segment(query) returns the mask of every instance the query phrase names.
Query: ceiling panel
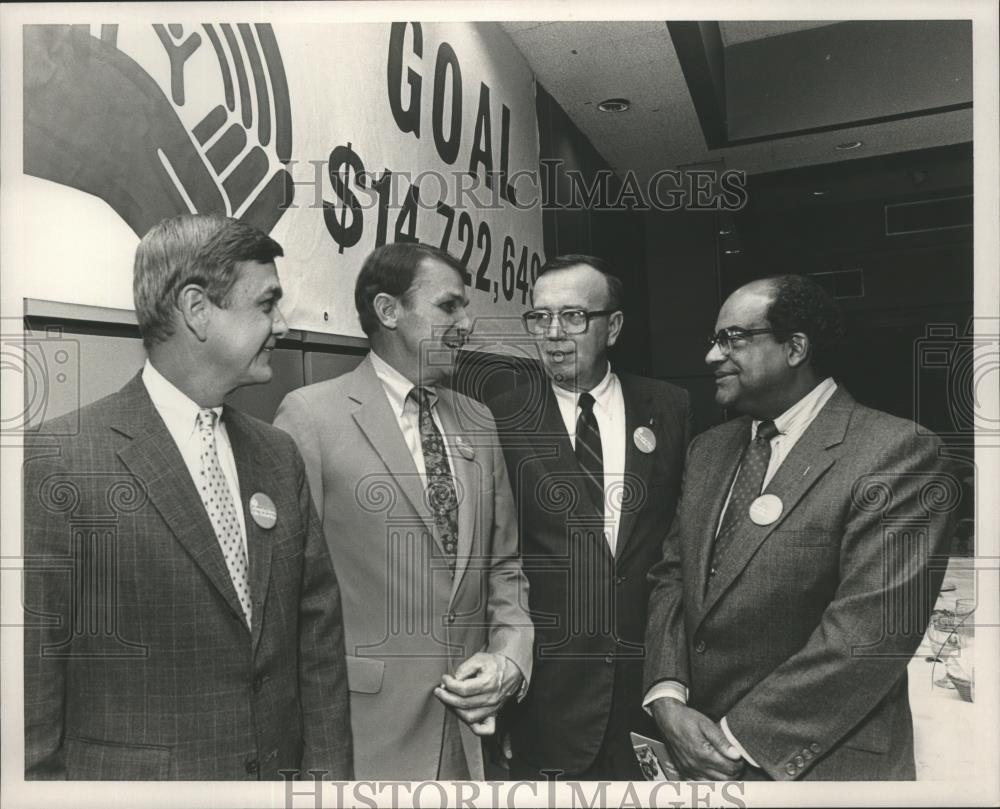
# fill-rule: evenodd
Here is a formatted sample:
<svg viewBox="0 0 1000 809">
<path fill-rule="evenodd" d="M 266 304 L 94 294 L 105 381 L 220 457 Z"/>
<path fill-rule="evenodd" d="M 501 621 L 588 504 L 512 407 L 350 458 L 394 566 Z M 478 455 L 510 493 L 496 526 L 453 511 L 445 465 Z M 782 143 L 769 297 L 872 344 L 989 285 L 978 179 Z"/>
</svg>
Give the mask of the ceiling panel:
<svg viewBox="0 0 1000 809">
<path fill-rule="evenodd" d="M 724 160 L 727 167 L 758 173 L 971 141 L 972 137 L 972 112 L 968 109 L 862 127 L 764 141 L 738 146 L 709 150 L 667 26 L 663 21 L 581 22 L 556 21 L 500 23 L 527 60 L 537 78 L 617 173 L 632 169 L 643 179 L 659 170 L 683 164 Z M 815 21 L 721 22 L 722 35 L 732 44 L 804 31 L 833 24 L 831 20 Z M 625 113 L 611 114 L 598 111 L 597 103 L 612 96 L 630 98 L 633 108 Z M 854 152 L 836 152 L 835 144 L 856 139 L 864 140 L 864 147 Z M 873 77 L 873 81 L 899 81 L 899 76 Z"/>
<path fill-rule="evenodd" d="M 827 20 L 811 21 L 719 21 L 720 28 L 724 45 L 729 46 L 742 43 L 800 31 L 823 27 L 834 24 L 839 21 Z"/>
</svg>

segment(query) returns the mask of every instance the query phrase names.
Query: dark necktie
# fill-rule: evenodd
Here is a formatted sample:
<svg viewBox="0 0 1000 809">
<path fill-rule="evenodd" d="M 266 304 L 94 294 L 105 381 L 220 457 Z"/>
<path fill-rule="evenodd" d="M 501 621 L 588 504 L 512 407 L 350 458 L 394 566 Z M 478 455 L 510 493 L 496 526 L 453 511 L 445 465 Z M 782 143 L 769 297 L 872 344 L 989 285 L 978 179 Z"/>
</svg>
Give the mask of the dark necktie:
<svg viewBox="0 0 1000 809">
<path fill-rule="evenodd" d="M 458 529 L 457 514 L 458 505 L 456 491 L 442 436 L 432 417 L 430 393 L 425 387 L 413 387 L 408 396 L 417 402 L 419 415 L 419 427 L 426 474 L 428 503 L 433 513 L 438 535 L 445 552 L 450 571 L 454 575 L 457 552 Z"/>
<path fill-rule="evenodd" d="M 575 456 L 584 474 L 585 484 L 599 514 L 604 515 L 604 483 L 603 454 L 600 430 L 593 411 L 594 399 L 590 393 L 584 391 L 579 398 L 580 413 L 577 421 L 576 430 Z"/>
<path fill-rule="evenodd" d="M 750 504 L 760 495 L 771 455 L 771 441 L 779 432 L 772 421 L 766 421 L 759 424 L 756 436 L 746 447 L 741 457 L 738 471 L 714 546 L 713 559 L 713 568 L 717 565 L 723 554 L 738 533 L 737 529 L 747 519 Z"/>
</svg>

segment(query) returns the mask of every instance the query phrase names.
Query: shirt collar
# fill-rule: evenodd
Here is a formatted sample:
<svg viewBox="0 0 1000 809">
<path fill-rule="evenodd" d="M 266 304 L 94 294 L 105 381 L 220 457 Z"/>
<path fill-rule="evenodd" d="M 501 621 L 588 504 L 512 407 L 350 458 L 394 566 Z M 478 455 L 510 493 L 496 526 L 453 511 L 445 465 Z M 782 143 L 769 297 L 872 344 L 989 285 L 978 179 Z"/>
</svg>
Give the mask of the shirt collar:
<svg viewBox="0 0 1000 809">
<path fill-rule="evenodd" d="M 393 412 L 398 416 L 403 416 L 409 394 L 415 386 L 411 381 L 372 350 L 369 355 L 375 375 L 381 383 L 386 393 Z M 429 398 L 432 407 L 436 403 L 437 395 L 433 386 L 424 386 L 429 392 Z"/>
<path fill-rule="evenodd" d="M 774 419 L 775 426 L 782 435 L 803 430 L 809 425 L 836 390 L 837 386 L 832 377 L 827 377 L 796 403 Z M 752 435 L 756 437 L 758 428 L 762 421 L 753 419 Z"/>
<path fill-rule="evenodd" d="M 178 436 L 189 436 L 197 427 L 197 417 L 202 408 L 162 375 L 147 358 L 142 371 L 142 379 L 151 400 L 154 406 L 171 433 Z M 210 409 L 215 412 L 219 424 L 223 409 L 221 405 Z"/>
<path fill-rule="evenodd" d="M 601 381 L 589 392 L 595 401 L 595 406 L 607 410 L 610 406 L 610 398 L 616 377 L 611 370 L 610 364 L 608 364 L 606 372 Z M 578 402 L 581 392 L 577 391 L 571 391 L 564 389 L 552 382 L 551 386 L 558 400 L 572 403 L 574 408 L 578 406 Z"/>
</svg>

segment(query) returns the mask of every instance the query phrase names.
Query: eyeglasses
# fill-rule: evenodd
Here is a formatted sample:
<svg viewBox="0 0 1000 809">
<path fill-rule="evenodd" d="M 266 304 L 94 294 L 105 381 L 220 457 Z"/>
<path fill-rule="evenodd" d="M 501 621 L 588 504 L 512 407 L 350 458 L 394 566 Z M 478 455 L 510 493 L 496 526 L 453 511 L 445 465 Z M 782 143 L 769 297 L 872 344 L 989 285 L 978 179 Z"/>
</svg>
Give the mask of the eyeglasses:
<svg viewBox="0 0 1000 809">
<path fill-rule="evenodd" d="M 736 342 L 746 340 L 755 335 L 764 334 L 772 334 L 779 333 L 774 329 L 745 329 L 733 327 L 728 327 L 720 330 L 714 335 L 709 338 L 709 349 L 714 346 L 718 346 L 720 352 L 724 355 L 729 355 L 732 351 Z"/>
<path fill-rule="evenodd" d="M 522 317 L 528 332 L 538 335 L 545 334 L 550 328 L 554 318 L 558 319 L 562 329 L 567 334 L 579 334 L 587 332 L 591 318 L 609 315 L 619 310 L 599 310 L 589 311 L 582 309 L 565 309 L 554 313 L 548 310 L 537 309 L 526 312 Z"/>
</svg>

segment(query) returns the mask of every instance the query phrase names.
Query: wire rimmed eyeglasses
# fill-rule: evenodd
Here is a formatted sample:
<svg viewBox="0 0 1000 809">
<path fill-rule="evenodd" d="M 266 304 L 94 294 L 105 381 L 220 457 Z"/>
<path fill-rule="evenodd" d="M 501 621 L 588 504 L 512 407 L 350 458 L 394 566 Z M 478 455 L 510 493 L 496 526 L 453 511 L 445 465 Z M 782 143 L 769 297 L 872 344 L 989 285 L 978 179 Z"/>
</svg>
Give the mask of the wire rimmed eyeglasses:
<svg viewBox="0 0 1000 809">
<path fill-rule="evenodd" d="M 756 335 L 778 333 L 778 330 L 765 328 L 751 329 L 746 329 L 731 327 L 722 329 L 708 338 L 709 349 L 717 345 L 722 354 L 727 355 L 732 351 L 736 343 L 740 341 L 746 340 Z"/>
</svg>

